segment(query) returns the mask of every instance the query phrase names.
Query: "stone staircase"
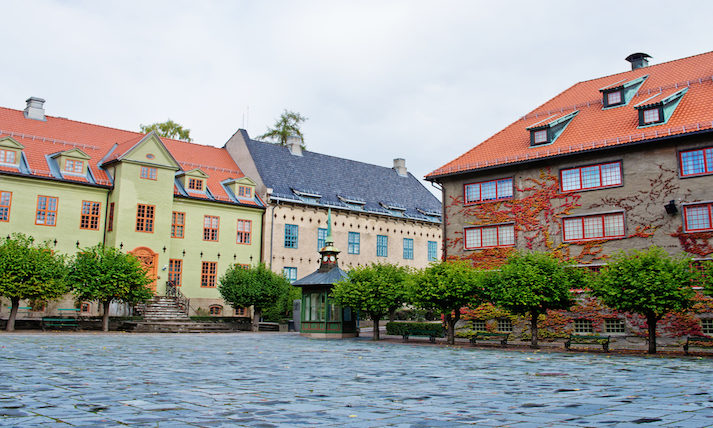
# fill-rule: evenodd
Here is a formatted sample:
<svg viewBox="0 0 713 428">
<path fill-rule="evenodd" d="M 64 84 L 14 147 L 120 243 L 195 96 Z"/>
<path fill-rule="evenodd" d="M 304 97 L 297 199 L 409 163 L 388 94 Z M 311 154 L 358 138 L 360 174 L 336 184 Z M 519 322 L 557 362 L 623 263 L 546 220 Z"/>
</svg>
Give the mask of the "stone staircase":
<svg viewBox="0 0 713 428">
<path fill-rule="evenodd" d="M 129 322 L 125 323 L 130 330 L 134 332 L 173 333 L 225 333 L 237 331 L 232 325 L 220 322 L 196 322 L 190 319 L 179 303 L 178 298 L 166 296 L 155 296 L 147 302 L 143 310 L 144 321 Z"/>
</svg>

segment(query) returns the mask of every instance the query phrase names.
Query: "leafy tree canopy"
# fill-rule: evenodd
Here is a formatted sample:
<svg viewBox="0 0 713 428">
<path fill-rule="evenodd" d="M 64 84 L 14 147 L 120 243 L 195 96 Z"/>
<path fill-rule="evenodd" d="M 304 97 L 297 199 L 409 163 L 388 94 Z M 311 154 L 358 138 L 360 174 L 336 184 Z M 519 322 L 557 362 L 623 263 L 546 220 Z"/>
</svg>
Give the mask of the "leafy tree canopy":
<svg viewBox="0 0 713 428">
<path fill-rule="evenodd" d="M 302 142 L 302 148 L 305 149 L 304 140 L 304 136 L 299 125 L 309 119 L 306 117 L 301 115 L 300 113 L 284 110 L 280 117 L 271 128 L 268 128 L 266 132 L 258 137 L 260 139 L 266 139 L 284 146 L 287 142 L 288 137 L 294 135 L 299 136 Z"/>
<path fill-rule="evenodd" d="M 153 131 L 155 131 L 159 136 L 173 139 L 177 139 L 189 142 L 193 141 L 190 135 L 190 129 L 185 129 L 179 124 L 170 119 L 169 118 L 166 122 L 149 124 L 150 125 L 140 125 L 141 132 L 146 133 Z"/>
</svg>

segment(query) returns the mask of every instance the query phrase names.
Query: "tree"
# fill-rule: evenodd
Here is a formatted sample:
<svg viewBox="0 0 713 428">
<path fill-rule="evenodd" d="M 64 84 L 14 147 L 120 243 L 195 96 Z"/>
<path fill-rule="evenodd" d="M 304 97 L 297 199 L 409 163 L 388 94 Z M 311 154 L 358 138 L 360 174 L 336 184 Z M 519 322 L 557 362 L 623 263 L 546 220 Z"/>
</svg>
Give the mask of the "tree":
<svg viewBox="0 0 713 428">
<path fill-rule="evenodd" d="M 700 279 L 700 273 L 692 267 L 692 259 L 683 257 L 673 258 L 660 248 L 652 247 L 645 251 L 634 250 L 627 253 L 620 253 L 596 275 L 591 285 L 592 293 L 608 306 L 619 310 L 641 314 L 646 318 L 648 328 L 649 354 L 656 353 L 656 333 L 657 323 L 666 313 L 682 311 L 692 306 L 695 292 L 692 288 Z"/>
<path fill-rule="evenodd" d="M 170 119 L 169 118 L 166 122 L 149 124 L 150 125 L 140 125 L 141 132 L 146 133 L 154 131 L 160 136 L 163 137 L 191 142 L 190 133 L 190 129 L 185 129 L 179 124 Z"/>
<path fill-rule="evenodd" d="M 97 300 L 102 304 L 103 310 L 102 327 L 103 331 L 109 331 L 109 309 L 112 301 L 120 301 L 128 303 L 136 303 L 145 301 L 153 296 L 153 292 L 148 286 L 152 281 L 138 259 L 132 255 L 123 253 L 113 247 L 107 247 L 99 244 L 93 247 L 86 248 L 76 254 L 69 266 L 69 279 L 72 284 L 73 292 L 78 300 Z"/>
<path fill-rule="evenodd" d="M 301 295 L 301 289 L 290 285 L 287 292 L 278 297 L 278 298 L 274 305 L 263 308 L 262 316 L 265 321 L 279 322 L 286 318 L 292 318 L 293 304 L 295 299 L 300 299 Z"/>
<path fill-rule="evenodd" d="M 219 281 L 219 291 L 223 299 L 230 304 L 233 308 L 237 308 L 253 306 L 254 312 L 252 327 L 252 331 L 258 331 L 263 309 L 270 307 L 276 304 L 281 297 L 289 292 L 290 284 L 286 278 L 269 270 L 263 263 L 255 267 L 247 268 L 236 265 L 226 271 Z"/>
<path fill-rule="evenodd" d="M 460 318 L 461 308 L 470 305 L 478 305 L 486 300 L 482 287 L 482 273 L 476 270 L 466 262 L 458 261 L 444 261 L 435 263 L 414 275 L 410 291 L 410 298 L 414 305 L 423 309 L 436 311 L 444 316 L 447 326 L 447 343 L 454 344 L 455 339 L 455 325 Z"/>
<path fill-rule="evenodd" d="M 301 138 L 303 150 L 305 148 L 304 141 L 304 136 L 300 128 L 300 124 L 309 119 L 300 114 L 292 111 L 284 110 L 279 119 L 275 123 L 273 127 L 267 129 L 266 133 L 258 137 L 260 139 L 267 139 L 284 146 L 287 144 L 288 137 L 295 135 Z"/>
<path fill-rule="evenodd" d="M 57 299 L 69 291 L 66 281 L 66 269 L 64 258 L 54 253 L 47 244 L 35 245 L 33 238 L 16 232 L 11 236 L 2 239 L 0 246 L 0 295 L 11 300 L 11 310 L 6 327 L 6 331 L 13 331 L 20 301 L 24 299 L 45 300 Z"/>
<path fill-rule="evenodd" d="M 407 285 L 410 277 L 408 268 L 391 264 L 384 264 L 374 263 L 367 266 L 360 266 L 350 270 L 346 279 L 336 283 L 330 294 L 340 306 L 352 308 L 368 315 L 373 322 L 373 340 L 379 340 L 379 324 L 380 320 L 400 307 L 407 301 Z"/>
<path fill-rule="evenodd" d="M 507 263 L 501 266 L 498 271 L 489 271 L 485 283 L 492 302 L 516 315 L 530 315 L 531 335 L 531 348 L 538 348 L 538 317 L 548 310 L 568 309 L 575 303 L 569 289 L 581 287 L 585 285 L 584 277 L 582 271 L 545 253 L 516 253 L 509 257 Z"/>
</svg>

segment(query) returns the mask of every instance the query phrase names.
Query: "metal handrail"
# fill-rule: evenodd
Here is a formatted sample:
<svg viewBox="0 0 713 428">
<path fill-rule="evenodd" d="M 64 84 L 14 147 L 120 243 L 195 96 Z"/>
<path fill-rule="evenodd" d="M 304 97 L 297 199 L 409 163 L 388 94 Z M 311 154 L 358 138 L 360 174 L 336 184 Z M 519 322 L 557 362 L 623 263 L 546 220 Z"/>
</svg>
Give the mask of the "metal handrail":
<svg viewBox="0 0 713 428">
<path fill-rule="evenodd" d="M 174 282 L 170 280 L 166 282 L 166 289 L 165 296 L 172 297 L 176 299 L 178 304 L 184 311 L 188 316 L 189 312 L 190 300 L 184 296 L 178 287 Z"/>
</svg>

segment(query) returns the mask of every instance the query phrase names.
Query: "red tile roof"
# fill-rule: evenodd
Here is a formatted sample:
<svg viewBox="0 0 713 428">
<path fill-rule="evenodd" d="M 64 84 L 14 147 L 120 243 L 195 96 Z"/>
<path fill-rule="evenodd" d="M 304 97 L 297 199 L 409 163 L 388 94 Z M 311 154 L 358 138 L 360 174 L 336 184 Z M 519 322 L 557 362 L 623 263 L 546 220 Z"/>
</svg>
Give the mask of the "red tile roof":
<svg viewBox="0 0 713 428">
<path fill-rule="evenodd" d="M 88 162 L 98 184 L 112 185 L 104 170 L 98 167 L 98 162 L 104 158 L 114 145 L 119 145 L 105 161 L 115 159 L 139 142 L 146 134 L 75 121 L 57 117 L 47 116 L 45 121 L 26 119 L 22 111 L 0 107 L 0 137 L 10 136 L 24 146 L 24 153 L 33 176 L 52 177 L 50 167 L 45 156 L 78 147 L 91 158 Z M 209 176 L 207 183 L 208 187 L 217 200 L 229 202 L 230 198 L 220 183 L 228 178 L 240 178 L 245 176 L 225 149 L 165 138 L 160 139 L 184 171 L 199 168 Z M 241 203 L 259 206 L 257 202 L 241 200 Z M 67 175 L 65 179 L 77 180 L 77 178 Z"/>
<path fill-rule="evenodd" d="M 426 178 L 431 180 L 441 177 L 475 170 L 596 149 L 639 141 L 652 140 L 671 135 L 678 135 L 713 129 L 713 51 L 698 55 L 578 83 L 561 93 L 456 159 L 428 174 Z M 661 92 L 653 101 L 657 102 L 683 88 L 689 88 L 667 123 L 638 128 L 638 112 L 634 106 Z M 527 128 L 554 115 L 553 119 L 576 110 L 580 111 L 555 142 L 544 146 L 530 147 L 530 132 Z M 625 106 L 602 109 L 602 95 L 599 89 L 619 85 L 645 75 L 649 75 L 631 101 Z"/>
</svg>

